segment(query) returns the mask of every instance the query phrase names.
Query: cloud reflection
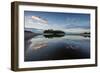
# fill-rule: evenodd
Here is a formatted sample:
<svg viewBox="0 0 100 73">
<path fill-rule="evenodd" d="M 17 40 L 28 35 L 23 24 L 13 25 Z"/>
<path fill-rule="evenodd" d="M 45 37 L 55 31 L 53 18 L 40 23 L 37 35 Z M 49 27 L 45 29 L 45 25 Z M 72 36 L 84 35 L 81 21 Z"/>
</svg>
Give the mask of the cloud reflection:
<svg viewBox="0 0 100 73">
<path fill-rule="evenodd" d="M 35 44 L 31 44 L 30 47 L 32 50 L 36 50 L 40 49 L 45 48 L 47 47 L 47 43 L 37 43 Z"/>
</svg>

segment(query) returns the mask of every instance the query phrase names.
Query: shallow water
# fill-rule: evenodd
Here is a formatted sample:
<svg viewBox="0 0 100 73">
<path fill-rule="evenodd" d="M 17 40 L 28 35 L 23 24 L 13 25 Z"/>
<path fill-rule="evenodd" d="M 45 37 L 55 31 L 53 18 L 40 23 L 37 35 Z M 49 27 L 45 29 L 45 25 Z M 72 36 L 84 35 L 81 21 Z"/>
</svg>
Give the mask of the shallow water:
<svg viewBox="0 0 100 73">
<path fill-rule="evenodd" d="M 35 61 L 50 60 L 62 60 L 67 59 L 65 60 L 70 59 L 83 59 L 90 58 L 90 37 L 87 37 L 75 35 L 67 35 L 60 37 L 56 37 L 48 38 L 42 35 L 37 35 L 39 36 L 36 36 L 27 40 L 25 40 L 25 50 L 24 57 L 24 61 Z"/>
</svg>

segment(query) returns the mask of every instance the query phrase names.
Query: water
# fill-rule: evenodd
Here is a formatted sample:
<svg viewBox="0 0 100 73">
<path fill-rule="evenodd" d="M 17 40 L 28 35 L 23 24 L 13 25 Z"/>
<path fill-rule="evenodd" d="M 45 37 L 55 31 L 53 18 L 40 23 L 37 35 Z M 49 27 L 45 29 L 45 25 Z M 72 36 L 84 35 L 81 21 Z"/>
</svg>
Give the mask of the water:
<svg viewBox="0 0 100 73">
<path fill-rule="evenodd" d="M 24 61 L 42 61 L 47 60 L 45 61 L 50 60 L 62 60 L 67 59 L 65 60 L 70 59 L 83 59 L 90 58 L 90 37 L 86 37 L 77 35 L 67 35 L 59 37 L 47 37 L 42 35 L 38 35 L 38 36 L 33 37 L 29 39 L 25 40 L 25 50 L 24 57 Z"/>
</svg>

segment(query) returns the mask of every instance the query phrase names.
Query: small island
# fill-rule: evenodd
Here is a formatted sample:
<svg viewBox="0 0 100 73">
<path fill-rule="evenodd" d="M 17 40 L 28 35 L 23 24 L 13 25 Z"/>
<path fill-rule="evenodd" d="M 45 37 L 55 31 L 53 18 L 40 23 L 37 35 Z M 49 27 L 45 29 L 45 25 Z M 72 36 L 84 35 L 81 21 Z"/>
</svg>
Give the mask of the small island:
<svg viewBox="0 0 100 73">
<path fill-rule="evenodd" d="M 56 30 L 48 29 L 49 30 L 44 30 L 44 34 L 51 35 L 65 35 L 65 32 L 64 32 L 60 30 Z"/>
<path fill-rule="evenodd" d="M 60 30 L 56 30 L 48 29 L 49 30 L 44 30 L 43 35 L 48 38 L 59 37 L 61 37 L 65 35 L 65 32 L 64 32 Z"/>
<path fill-rule="evenodd" d="M 79 34 L 83 36 L 86 37 L 90 37 L 90 32 L 85 32 L 83 33 Z"/>
</svg>

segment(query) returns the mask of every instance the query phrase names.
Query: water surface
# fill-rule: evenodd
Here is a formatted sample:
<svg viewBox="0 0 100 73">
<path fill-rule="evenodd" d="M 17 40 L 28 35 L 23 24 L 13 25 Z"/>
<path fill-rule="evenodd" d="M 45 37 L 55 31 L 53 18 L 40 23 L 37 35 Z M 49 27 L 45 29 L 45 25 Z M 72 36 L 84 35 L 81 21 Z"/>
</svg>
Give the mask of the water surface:
<svg viewBox="0 0 100 73">
<path fill-rule="evenodd" d="M 90 58 L 90 37 L 86 37 L 77 35 L 67 35 L 59 37 L 53 37 L 49 38 L 42 35 L 38 35 L 38 36 L 33 37 L 29 39 L 25 40 L 25 47 L 24 60 L 27 61 L 37 61 L 52 60 L 62 60 L 67 59 L 65 60 L 70 59 L 83 59 Z"/>
</svg>

